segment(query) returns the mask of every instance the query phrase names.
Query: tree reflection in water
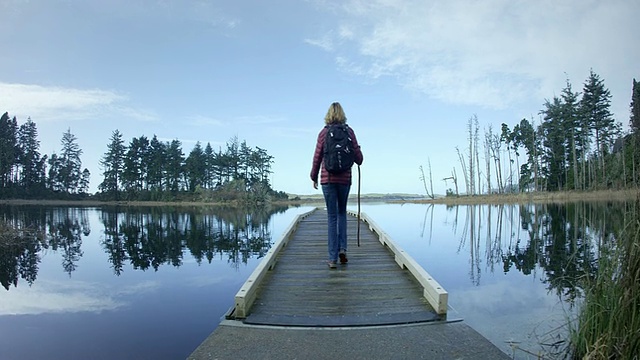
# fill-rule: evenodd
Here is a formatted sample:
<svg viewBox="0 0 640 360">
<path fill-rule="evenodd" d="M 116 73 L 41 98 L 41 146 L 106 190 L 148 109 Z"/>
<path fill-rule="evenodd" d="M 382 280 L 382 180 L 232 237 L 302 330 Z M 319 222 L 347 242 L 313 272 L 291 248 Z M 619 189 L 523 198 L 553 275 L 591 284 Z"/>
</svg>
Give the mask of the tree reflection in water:
<svg viewBox="0 0 640 360">
<path fill-rule="evenodd" d="M 161 264 L 170 264 L 177 267 L 182 264 L 185 249 L 189 251 L 198 264 L 205 260 L 210 263 L 217 256 L 222 257 L 226 256 L 228 261 L 236 267 L 253 256 L 260 258 L 267 252 L 271 245 L 271 235 L 269 229 L 269 220 L 274 213 L 286 211 L 286 207 L 252 210 L 233 208 L 216 208 L 214 212 L 207 208 L 195 208 L 188 211 L 180 211 L 158 207 L 136 207 L 123 210 L 104 208 L 101 213 L 101 220 L 105 228 L 103 245 L 108 254 L 115 273 L 119 275 L 123 271 L 124 263 L 129 261 L 134 269 L 146 270 L 150 268 L 157 270 Z"/>
<path fill-rule="evenodd" d="M 204 207 L 184 208 L 156 207 L 105 207 L 98 210 L 104 229 L 102 244 L 116 276 L 121 274 L 128 261 L 133 269 L 146 270 L 150 268 L 157 270 L 163 264 L 179 267 L 187 250 L 199 264 L 204 261 L 210 262 L 216 257 L 224 258 L 235 267 L 253 257 L 261 258 L 271 246 L 269 223 L 273 214 L 286 211 L 287 207 L 274 207 L 261 209 L 215 208 Z M 9 291 L 11 284 L 16 288 L 20 277 L 30 285 L 36 280 L 42 250 L 50 250 L 62 253 L 62 269 L 71 276 L 83 254 L 81 241 L 90 234 L 89 212 L 97 210 L 84 208 L 29 206 L 4 206 L 0 207 L 0 219 L 4 219 L 3 226 L 8 230 L 3 230 L 0 240 L 0 284 Z"/>
<path fill-rule="evenodd" d="M 82 241 L 91 231 L 89 215 L 97 211 L 104 229 L 101 244 L 116 275 L 121 274 L 128 265 L 138 270 L 157 269 L 162 265 L 181 266 L 187 251 L 198 263 L 211 262 L 215 258 L 225 259 L 235 268 L 253 257 L 262 258 L 271 246 L 270 221 L 273 214 L 286 211 L 286 207 L 252 210 L 214 207 L 173 208 L 169 207 L 104 207 L 99 209 L 33 206 L 13 206 L 1 205 L 0 220 L 10 231 L 4 231 L 0 245 L 0 283 L 7 290 L 21 279 L 31 285 L 36 279 L 42 250 L 52 250 L 62 253 L 62 269 L 70 275 L 83 255 Z M 571 300 L 581 296 L 582 290 L 577 279 L 586 276 L 594 277 L 597 270 L 597 261 L 604 243 L 613 243 L 632 208 L 632 203 L 606 202 L 577 202 L 521 205 L 483 205 L 451 206 L 446 209 L 454 214 L 452 231 L 455 235 L 461 229 L 459 251 L 469 248 L 469 277 L 473 284 L 480 285 L 483 261 L 491 272 L 498 268 L 505 272 L 515 270 L 527 274 L 542 270 L 548 289 Z M 422 237 L 428 219 L 433 220 L 434 207 L 428 207 L 424 219 Z M 462 216 L 465 224 L 460 228 Z"/>
<path fill-rule="evenodd" d="M 583 294 L 579 279 L 586 276 L 594 277 L 597 272 L 597 260 L 601 254 L 602 245 L 615 242 L 627 216 L 631 213 L 632 203 L 608 202 L 575 202 L 569 203 L 531 204 L 525 205 L 467 205 L 451 206 L 446 209 L 454 213 L 453 228 L 454 233 L 458 232 L 460 213 L 465 215 L 458 251 L 468 248 L 470 252 L 470 261 L 469 278 L 474 285 L 481 285 L 481 262 L 485 260 L 489 271 L 493 272 L 496 265 L 501 266 L 505 274 L 513 268 L 528 275 L 540 268 L 544 273 L 543 281 L 547 284 L 548 289 L 572 302 Z M 484 258 L 480 246 L 480 241 L 486 241 Z M 526 238 L 522 238 L 520 234 L 526 234 Z"/>
<path fill-rule="evenodd" d="M 76 268 L 76 264 L 82 256 L 81 244 L 83 235 L 87 236 L 90 232 L 86 209 L 70 208 L 51 208 L 28 206 L 1 206 L 0 213 L 10 231 L 3 231 L 4 234 L 13 234 L 13 241 L 0 240 L 0 281 L 5 289 L 9 290 L 10 283 L 16 286 L 20 277 L 30 285 L 35 281 L 38 271 L 38 266 L 41 260 L 40 255 L 43 250 L 62 251 L 62 268 L 70 275 Z"/>
<path fill-rule="evenodd" d="M 22 228 L 13 224 L 0 223 L 0 284 L 8 291 L 11 285 L 17 286 L 19 277 L 26 281 L 30 286 L 35 281 L 40 261 L 41 240 L 36 232 Z"/>
<path fill-rule="evenodd" d="M 54 251 L 62 251 L 62 265 L 64 270 L 70 277 L 72 272 L 75 271 L 77 262 L 79 261 L 83 254 L 81 247 L 82 243 L 82 237 L 90 235 L 90 227 L 88 219 L 88 209 L 84 208 L 53 208 L 46 218 L 47 230 L 46 247 Z"/>
</svg>

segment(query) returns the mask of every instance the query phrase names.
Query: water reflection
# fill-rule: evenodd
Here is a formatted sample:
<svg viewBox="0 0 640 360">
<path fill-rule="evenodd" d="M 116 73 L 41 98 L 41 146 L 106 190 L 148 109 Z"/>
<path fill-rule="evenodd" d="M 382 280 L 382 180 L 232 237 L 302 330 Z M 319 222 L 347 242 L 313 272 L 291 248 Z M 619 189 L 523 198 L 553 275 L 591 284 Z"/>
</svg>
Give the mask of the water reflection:
<svg viewBox="0 0 640 360">
<path fill-rule="evenodd" d="M 90 234 L 90 226 L 88 220 L 88 210 L 85 208 L 56 208 L 51 211 L 46 218 L 46 226 L 47 232 L 46 247 L 54 251 L 62 251 L 62 268 L 71 276 L 72 271 L 76 271 L 77 263 L 81 258 L 83 254 L 81 247 L 82 245 L 82 237 Z"/>
<path fill-rule="evenodd" d="M 41 241 L 33 234 L 17 231 L 16 234 L 20 238 L 2 239 L 7 242 L 0 243 L 0 284 L 8 291 L 11 285 L 16 286 L 20 277 L 30 285 L 35 281 L 41 259 L 39 255 L 42 248 Z"/>
<path fill-rule="evenodd" d="M 476 286 L 480 286 L 482 275 L 482 261 L 486 262 L 488 271 L 493 273 L 497 265 L 505 274 L 513 269 L 527 275 L 541 268 L 544 272 L 543 280 L 549 291 L 553 291 L 571 303 L 582 295 L 579 279 L 585 276 L 594 277 L 597 272 L 597 262 L 602 244 L 613 242 L 624 225 L 633 208 L 631 203 L 603 202 L 578 202 L 565 204 L 493 205 L 472 205 L 447 207 L 447 211 L 454 215 L 452 221 L 453 233 L 460 234 L 458 253 L 464 249 L 469 250 L 469 280 Z M 464 215 L 464 224 L 460 230 L 460 219 Z M 428 214 L 431 210 L 430 206 L 425 213 L 425 223 Z M 484 247 L 484 254 L 479 253 Z"/>
<path fill-rule="evenodd" d="M 104 207 L 99 210 L 99 218 L 103 228 L 101 246 L 107 254 L 114 273 L 120 275 L 128 263 L 135 270 L 157 269 L 164 264 L 176 267 L 182 266 L 186 250 L 199 265 L 204 261 L 211 263 L 214 257 L 227 257 L 228 262 L 237 267 L 242 263 L 246 264 L 250 257 L 263 257 L 271 245 L 269 222 L 273 214 L 285 212 L 287 207 L 274 207 L 250 211 L 233 208 L 212 208 L 198 207 L 189 209 L 162 207 Z M 0 219 L 18 235 L 19 240 L 0 242 L 0 282 L 5 289 L 9 290 L 12 284 L 16 288 L 20 278 L 32 286 L 36 279 L 43 251 L 49 250 L 61 253 L 61 267 L 70 277 L 83 255 L 82 240 L 92 233 L 88 215 L 96 209 L 79 208 L 28 206 L 0 206 Z M 41 238 L 32 234 L 45 234 Z M 28 233 L 23 229 L 32 229 Z"/>
<path fill-rule="evenodd" d="M 572 301 L 583 294 L 577 279 L 586 276 L 595 277 L 600 247 L 603 241 L 612 241 L 623 226 L 633 207 L 631 203 L 593 202 L 579 202 L 562 204 L 496 205 L 447 206 L 453 234 L 458 238 L 458 252 L 469 251 L 468 278 L 475 287 L 481 284 L 483 271 L 501 271 L 505 273 L 515 270 L 527 275 L 541 268 L 544 273 L 543 280 L 548 289 Z M 135 270 L 158 270 L 161 265 L 182 266 L 186 254 L 199 264 L 203 262 L 211 263 L 214 258 L 224 258 L 235 267 L 246 263 L 250 257 L 263 257 L 271 245 L 269 222 L 273 214 L 285 212 L 286 208 L 273 208 L 249 211 L 232 208 L 111 207 L 98 209 L 101 226 L 101 245 L 115 274 L 120 275 L 129 264 Z M 3 243 L 0 255 L 0 283 L 7 290 L 21 279 L 31 286 L 36 279 L 43 251 L 49 250 L 61 253 L 61 268 L 71 276 L 83 255 L 82 242 L 91 232 L 89 214 L 97 209 L 57 207 L 22 206 L 0 206 L 0 218 L 21 235 L 22 240 Z M 431 242 L 435 209 L 427 205 L 422 225 L 420 237 L 428 237 Z M 33 234 L 45 234 L 41 237 Z"/>
</svg>

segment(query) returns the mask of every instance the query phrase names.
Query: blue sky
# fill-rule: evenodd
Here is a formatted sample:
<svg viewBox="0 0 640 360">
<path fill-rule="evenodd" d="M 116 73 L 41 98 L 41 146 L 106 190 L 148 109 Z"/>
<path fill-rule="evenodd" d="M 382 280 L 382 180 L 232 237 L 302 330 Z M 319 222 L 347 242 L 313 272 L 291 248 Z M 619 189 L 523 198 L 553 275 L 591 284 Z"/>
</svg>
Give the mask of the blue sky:
<svg viewBox="0 0 640 360">
<path fill-rule="evenodd" d="M 80 159 L 91 172 L 91 191 L 95 191 L 102 178 L 99 162 L 114 130 L 119 129 L 127 144 L 133 137 L 157 135 L 162 141 L 181 140 L 186 156 L 197 141 L 224 148 L 232 136 L 264 149 L 274 157 L 272 184 L 275 189 L 298 194 L 315 194 L 309 176 L 314 145 L 328 107 L 332 101 L 340 101 L 361 145 L 365 159 L 362 169 L 362 193 L 425 193 L 418 168 L 431 162 L 434 191 L 441 194 L 453 184 L 441 181 L 455 169 L 464 188 L 456 147 L 467 152 L 467 119 L 476 114 L 482 135 L 490 125 L 497 132 L 503 122 L 512 127 L 524 117 L 539 124 L 544 101 L 560 94 L 568 77 L 575 91 L 580 91 L 592 67 L 611 91 L 613 116 L 628 130 L 632 78 L 640 79 L 639 0 L 567 0 L 563 1 L 473 0 L 307 0 L 250 1 L 134 0 L 0 0 L 0 49 L 0 111 L 17 117 L 20 124 L 30 117 L 37 124 L 42 154 L 59 153 L 62 134 L 70 128 L 84 153 Z"/>
</svg>

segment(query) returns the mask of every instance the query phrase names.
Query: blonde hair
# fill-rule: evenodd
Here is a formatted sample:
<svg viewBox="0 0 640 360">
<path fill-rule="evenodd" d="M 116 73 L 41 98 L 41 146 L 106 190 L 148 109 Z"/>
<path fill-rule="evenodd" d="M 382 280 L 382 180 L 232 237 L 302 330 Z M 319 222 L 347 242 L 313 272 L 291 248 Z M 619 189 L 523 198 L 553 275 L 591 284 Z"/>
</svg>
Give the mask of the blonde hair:
<svg viewBox="0 0 640 360">
<path fill-rule="evenodd" d="M 326 125 L 333 124 L 342 124 L 346 123 L 347 118 L 346 117 L 342 107 L 339 102 L 334 102 L 330 106 L 324 119 Z"/>
</svg>

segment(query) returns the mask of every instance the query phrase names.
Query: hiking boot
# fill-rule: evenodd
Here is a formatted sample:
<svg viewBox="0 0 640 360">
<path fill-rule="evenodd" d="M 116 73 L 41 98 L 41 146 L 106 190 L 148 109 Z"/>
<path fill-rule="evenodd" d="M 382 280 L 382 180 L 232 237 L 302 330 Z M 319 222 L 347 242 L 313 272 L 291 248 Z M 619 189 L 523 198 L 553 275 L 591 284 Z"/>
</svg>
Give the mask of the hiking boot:
<svg viewBox="0 0 640 360">
<path fill-rule="evenodd" d="M 337 268 L 336 261 L 328 261 L 328 264 L 329 268 L 333 269 Z"/>
<path fill-rule="evenodd" d="M 339 254 L 340 263 L 342 264 L 346 264 L 348 261 L 348 259 L 346 255 L 346 252 L 342 252 L 340 253 Z"/>
</svg>

